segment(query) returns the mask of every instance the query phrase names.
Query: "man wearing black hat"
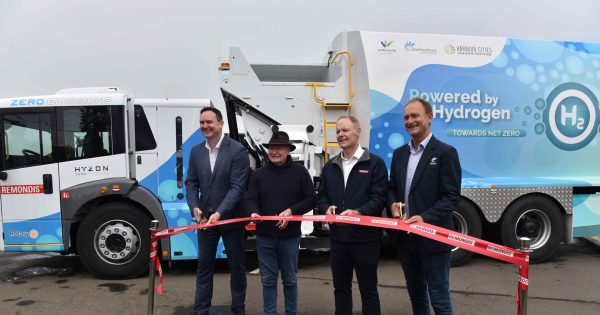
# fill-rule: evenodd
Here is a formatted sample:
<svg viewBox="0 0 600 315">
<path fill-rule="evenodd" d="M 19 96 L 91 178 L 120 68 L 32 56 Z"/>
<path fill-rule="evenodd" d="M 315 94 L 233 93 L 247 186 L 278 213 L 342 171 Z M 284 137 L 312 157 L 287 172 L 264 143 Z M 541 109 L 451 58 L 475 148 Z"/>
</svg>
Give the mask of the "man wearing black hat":
<svg viewBox="0 0 600 315">
<path fill-rule="evenodd" d="M 312 210 L 316 204 L 316 194 L 308 171 L 301 165 L 294 163 L 290 155 L 291 151 L 295 150 L 295 146 L 290 143 L 287 133 L 280 131 L 275 131 L 268 144 L 263 144 L 268 150 L 269 163 L 252 174 L 245 199 L 248 212 L 258 223 L 261 215 L 276 216 L 284 216 L 301 215 Z M 279 270 L 281 271 L 285 303 L 285 314 L 297 314 L 297 297 L 298 293 L 296 275 L 301 232 L 299 222 L 277 221 L 266 221 L 256 225 L 257 249 L 263 292 L 264 314 L 277 314 L 277 282 Z"/>
</svg>

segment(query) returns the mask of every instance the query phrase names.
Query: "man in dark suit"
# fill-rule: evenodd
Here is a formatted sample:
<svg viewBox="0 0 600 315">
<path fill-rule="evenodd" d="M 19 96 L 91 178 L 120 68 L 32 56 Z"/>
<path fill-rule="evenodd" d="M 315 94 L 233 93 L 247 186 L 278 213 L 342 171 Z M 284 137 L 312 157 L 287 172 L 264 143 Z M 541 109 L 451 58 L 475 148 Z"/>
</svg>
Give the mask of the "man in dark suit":
<svg viewBox="0 0 600 315">
<path fill-rule="evenodd" d="M 200 129 L 206 140 L 192 148 L 186 181 L 186 199 L 193 216 L 199 222 L 212 223 L 222 219 L 229 219 L 243 217 L 245 213 L 242 202 L 245 191 L 249 169 L 248 153 L 242 145 L 228 137 L 224 137 L 223 130 L 224 122 L 221 112 L 213 107 L 206 107 L 201 110 L 200 119 Z M 224 226 L 198 230 L 198 246 L 199 250 L 194 313 L 199 314 L 208 314 L 210 309 L 213 289 L 213 277 L 216 252 L 220 236 L 222 236 L 229 262 L 231 275 L 230 281 L 232 300 L 231 309 L 234 314 L 244 314 L 246 287 L 244 242 L 245 244 L 245 232 L 242 224 L 230 224 Z"/>
<path fill-rule="evenodd" d="M 401 218 L 401 203 L 405 203 L 405 212 L 403 216 L 407 223 L 424 222 L 449 229 L 453 227 L 452 211 L 457 207 L 460 200 L 461 169 L 458 155 L 455 148 L 436 139 L 429 130 L 433 117 L 431 104 L 422 99 L 417 98 L 409 101 L 404 110 L 404 126 L 412 138 L 409 143 L 395 150 L 392 161 L 390 176 L 390 188 L 388 194 L 388 208 L 394 218 Z M 452 314 L 452 307 L 449 289 L 449 276 L 451 252 L 450 246 L 417 235 L 397 232 L 397 250 L 404 272 L 414 314 L 430 314 L 429 301 L 436 314 Z"/>
</svg>

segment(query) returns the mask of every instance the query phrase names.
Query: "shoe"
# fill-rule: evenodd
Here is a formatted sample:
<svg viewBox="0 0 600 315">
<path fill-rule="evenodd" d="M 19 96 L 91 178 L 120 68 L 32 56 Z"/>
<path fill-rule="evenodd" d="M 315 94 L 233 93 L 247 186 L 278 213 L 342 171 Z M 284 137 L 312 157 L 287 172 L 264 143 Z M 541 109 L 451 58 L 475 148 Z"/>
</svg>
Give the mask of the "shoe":
<svg viewBox="0 0 600 315">
<path fill-rule="evenodd" d="M 232 313 L 236 315 L 245 315 L 245 309 L 241 308 L 243 309 L 238 309 L 232 310 Z"/>
</svg>

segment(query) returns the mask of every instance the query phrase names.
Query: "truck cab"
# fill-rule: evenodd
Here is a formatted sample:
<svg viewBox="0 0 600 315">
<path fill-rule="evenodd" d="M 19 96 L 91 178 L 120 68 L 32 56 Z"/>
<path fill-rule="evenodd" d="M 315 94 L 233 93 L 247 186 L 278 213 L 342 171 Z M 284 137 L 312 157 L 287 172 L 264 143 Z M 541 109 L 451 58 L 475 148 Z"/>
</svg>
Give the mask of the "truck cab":
<svg viewBox="0 0 600 315">
<path fill-rule="evenodd" d="M 184 196 L 185 165 L 192 147 L 204 140 L 198 129 L 199 110 L 205 106 L 212 106 L 210 100 L 198 99 L 141 99 L 126 91 L 108 88 L 64 89 L 53 95 L 13 98 L 0 100 L 1 145 L 0 182 L 1 239 L 0 251 L 53 251 L 79 254 L 85 266 L 99 277 L 124 278 L 140 275 L 147 270 L 147 254 L 149 250 L 149 224 L 154 218 L 160 222 L 160 228 L 190 224 L 191 217 Z M 195 233 L 189 233 L 161 240 L 161 255 L 164 260 L 197 258 L 197 247 Z"/>
</svg>

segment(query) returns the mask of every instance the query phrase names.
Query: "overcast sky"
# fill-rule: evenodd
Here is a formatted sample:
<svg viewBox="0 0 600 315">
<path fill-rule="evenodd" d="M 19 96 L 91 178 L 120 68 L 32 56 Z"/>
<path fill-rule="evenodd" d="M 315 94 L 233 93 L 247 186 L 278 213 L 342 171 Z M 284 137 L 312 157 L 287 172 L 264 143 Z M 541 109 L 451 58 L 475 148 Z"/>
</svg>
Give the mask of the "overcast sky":
<svg viewBox="0 0 600 315">
<path fill-rule="evenodd" d="M 116 86 L 133 91 L 138 97 L 211 98 L 219 107 L 222 103 L 216 67 L 220 56 L 228 56 L 228 46 L 240 46 L 250 62 L 321 63 L 330 41 L 342 30 L 357 30 L 492 36 L 600 42 L 600 0 L 533 0 L 474 1 L 458 0 L 382 1 L 314 0 L 213 0 L 168 1 L 154 0 L 101 0 L 71 1 L 1 0 L 0 5 L 0 97 L 51 94 L 64 87 Z"/>
</svg>

